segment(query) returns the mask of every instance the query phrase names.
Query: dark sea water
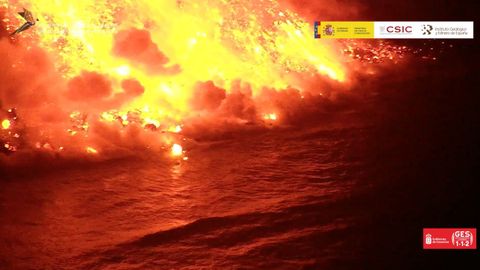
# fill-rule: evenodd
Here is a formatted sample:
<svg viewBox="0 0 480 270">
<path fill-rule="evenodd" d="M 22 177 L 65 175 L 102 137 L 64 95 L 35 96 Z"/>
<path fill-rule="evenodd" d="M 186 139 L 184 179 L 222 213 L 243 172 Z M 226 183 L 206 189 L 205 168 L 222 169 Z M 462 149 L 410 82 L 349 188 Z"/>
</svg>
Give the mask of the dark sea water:
<svg viewBox="0 0 480 270">
<path fill-rule="evenodd" d="M 300 131 L 292 130 L 269 131 L 260 134 L 201 144 L 191 151 L 187 162 L 175 163 L 154 155 L 140 159 L 131 159 L 105 163 L 93 168 L 55 172 L 36 177 L 1 183 L 1 248 L 5 266 L 24 268 L 95 268 L 144 269 L 223 268 L 231 269 L 249 267 L 292 269 L 334 257 L 342 232 L 348 229 L 353 221 L 351 215 L 345 215 L 344 202 L 357 178 L 359 162 L 349 152 L 357 141 L 362 139 L 362 130 L 358 128 Z"/>
<path fill-rule="evenodd" d="M 326 120 L 311 121 L 304 125 L 294 125 L 231 135 L 222 139 L 200 141 L 188 150 L 189 161 L 175 162 L 157 153 L 139 153 L 136 157 L 108 161 L 93 165 L 51 170 L 6 177 L 0 181 L 0 269 L 429 269 L 475 261 L 479 251 L 441 252 L 422 251 L 422 227 L 478 227 L 478 199 L 474 187 L 477 182 L 479 155 L 476 80 L 475 70 L 464 68 L 462 59 L 455 61 L 451 58 L 448 63 L 421 67 L 422 72 L 409 79 L 395 77 L 389 74 L 375 82 L 360 84 L 357 97 L 346 98 L 346 103 L 356 105 Z"/>
</svg>

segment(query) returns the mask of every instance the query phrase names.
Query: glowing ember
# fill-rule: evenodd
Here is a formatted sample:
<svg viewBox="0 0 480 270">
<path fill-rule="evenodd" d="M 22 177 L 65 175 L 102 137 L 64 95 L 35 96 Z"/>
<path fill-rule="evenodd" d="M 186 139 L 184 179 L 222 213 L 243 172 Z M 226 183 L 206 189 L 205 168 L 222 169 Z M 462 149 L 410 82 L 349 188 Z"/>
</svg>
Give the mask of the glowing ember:
<svg viewBox="0 0 480 270">
<path fill-rule="evenodd" d="M 180 133 L 182 131 L 182 127 L 179 125 L 175 125 L 177 126 L 173 126 L 168 129 L 169 132 L 178 133 Z"/>
<path fill-rule="evenodd" d="M 171 148 L 171 154 L 174 156 L 181 156 L 183 153 L 183 147 L 181 145 L 177 144 L 173 144 Z"/>
<path fill-rule="evenodd" d="M 76 135 L 80 132 L 87 132 L 89 127 L 89 125 L 87 121 L 87 114 L 84 114 L 77 111 L 75 111 L 70 114 L 70 120 L 72 125 L 71 128 L 67 129 L 67 131 L 71 136 L 75 136 Z"/>
<path fill-rule="evenodd" d="M 1 124 L 2 128 L 5 129 L 5 130 L 10 128 L 11 124 L 11 122 L 7 119 L 6 119 L 2 121 Z"/>
<path fill-rule="evenodd" d="M 17 151 L 17 147 L 13 145 L 12 145 L 9 143 L 5 143 L 4 146 L 5 149 L 11 152 L 13 152 Z"/>
<path fill-rule="evenodd" d="M 98 151 L 94 148 L 89 146 L 87 147 L 86 148 L 86 152 L 89 154 L 98 154 Z"/>
<path fill-rule="evenodd" d="M 268 114 L 264 114 L 264 117 L 263 115 L 264 120 L 268 120 L 273 121 L 277 120 L 277 115 L 275 113 L 272 113 Z"/>
</svg>

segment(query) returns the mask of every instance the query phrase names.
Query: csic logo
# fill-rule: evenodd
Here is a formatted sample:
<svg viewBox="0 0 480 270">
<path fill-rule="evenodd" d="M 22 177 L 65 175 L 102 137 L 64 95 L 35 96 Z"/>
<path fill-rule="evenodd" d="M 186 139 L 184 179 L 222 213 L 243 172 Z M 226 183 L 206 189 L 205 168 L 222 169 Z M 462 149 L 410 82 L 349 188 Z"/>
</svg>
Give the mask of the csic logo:
<svg viewBox="0 0 480 270">
<path fill-rule="evenodd" d="M 413 33 L 413 27 L 411 26 L 402 26 L 396 25 L 398 26 L 393 26 L 389 25 L 391 26 L 381 26 L 380 28 L 381 32 L 385 33 L 386 32 L 392 34 Z"/>
<path fill-rule="evenodd" d="M 430 35 L 432 34 L 433 26 L 429 24 L 425 24 L 427 25 L 422 25 L 422 35 Z"/>
</svg>

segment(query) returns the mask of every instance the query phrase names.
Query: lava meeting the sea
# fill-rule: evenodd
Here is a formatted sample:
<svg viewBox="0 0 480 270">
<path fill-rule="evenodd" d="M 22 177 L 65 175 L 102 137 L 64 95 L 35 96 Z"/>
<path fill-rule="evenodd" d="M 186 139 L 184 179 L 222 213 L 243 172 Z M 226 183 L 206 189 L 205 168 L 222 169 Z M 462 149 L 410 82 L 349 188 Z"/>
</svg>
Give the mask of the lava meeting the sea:
<svg viewBox="0 0 480 270">
<path fill-rule="evenodd" d="M 470 236 L 475 237 L 478 171 L 480 127 L 479 107 L 478 44 L 473 38 L 472 14 L 479 11 L 468 4 L 434 0 L 258 0 L 0 0 L 0 270 L 21 269 L 259 269 L 263 270 L 364 269 L 446 269 L 445 259 L 451 259 L 453 270 L 466 260 L 478 261 L 475 250 L 436 253 L 426 241 L 426 228 L 461 228 L 457 241 L 470 241 L 457 249 L 472 248 Z"/>
<path fill-rule="evenodd" d="M 39 21 L 35 27 L 11 38 L 4 36 L 1 41 L 2 73 L 2 87 L 1 96 L 3 107 L 16 109 L 25 125 L 32 126 L 41 125 L 39 134 L 34 135 L 36 142 L 22 142 L 23 147 L 45 148 L 54 151 L 67 151 L 72 144 L 93 154 L 91 143 L 100 144 L 89 134 L 94 129 L 110 130 L 130 127 L 137 136 L 155 137 L 148 142 L 156 141 L 172 145 L 177 138 L 165 133 L 179 133 L 185 120 L 202 115 L 224 116 L 236 121 L 260 122 L 266 114 L 269 120 L 276 120 L 272 105 L 254 104 L 254 100 L 265 90 L 275 92 L 290 89 L 303 92 L 302 77 L 319 75 L 339 83 L 347 80 L 345 67 L 340 58 L 337 44 L 320 44 L 311 38 L 311 26 L 292 12 L 282 8 L 274 1 L 82 1 L 46 1 L 2 1 L 1 9 L 4 31 L 12 32 L 21 21 L 17 13 L 24 7 L 34 12 Z M 115 137 L 119 140 L 131 140 L 131 134 L 124 130 Z M 138 126 L 152 132 L 160 131 L 158 136 L 139 134 Z M 77 140 L 65 138 L 65 134 L 78 138 Z M 58 131 L 61 125 L 66 134 Z M 11 136 L 20 134 L 10 131 Z M 7 121 L 1 125 L 6 129 Z"/>
<path fill-rule="evenodd" d="M 208 126 L 249 124 L 268 127 L 288 121 L 287 111 L 291 107 L 304 107 L 313 96 L 331 100 L 339 92 L 348 90 L 348 85 L 354 83 L 353 72 L 376 73 L 373 66 L 361 66 L 366 62 L 399 61 L 408 48 L 381 43 L 373 48 L 370 43 L 327 41 L 319 42 L 312 38 L 312 25 L 290 9 L 272 0 L 252 1 L 211 0 L 207 1 L 54 1 L 45 0 L 27 1 L 9 1 L 1 0 L 2 36 L 0 42 L 1 72 L 2 152 L 8 154 L 24 151 L 47 152 L 65 156 L 80 152 L 97 156 L 121 149 L 141 147 L 152 149 L 169 149 L 188 140 L 185 136 L 201 125 Z M 16 13 L 24 8 L 33 12 L 38 21 L 32 28 L 17 35 L 9 36 L 22 21 Z"/>
</svg>

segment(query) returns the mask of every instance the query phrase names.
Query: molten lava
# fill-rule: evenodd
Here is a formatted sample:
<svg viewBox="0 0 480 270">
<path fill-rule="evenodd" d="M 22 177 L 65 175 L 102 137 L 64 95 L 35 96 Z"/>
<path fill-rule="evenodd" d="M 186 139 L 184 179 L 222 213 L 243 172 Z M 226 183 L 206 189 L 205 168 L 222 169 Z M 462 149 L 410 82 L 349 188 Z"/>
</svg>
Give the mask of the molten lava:
<svg viewBox="0 0 480 270">
<path fill-rule="evenodd" d="M 171 148 L 171 154 L 174 156 L 181 156 L 183 153 L 183 149 L 181 145 L 177 144 L 173 144 L 173 146 Z"/>
<path fill-rule="evenodd" d="M 33 109 L 19 101 L 19 94 L 4 102 L 30 115 L 21 119 L 29 129 L 33 126 L 41 130 L 28 138 L 35 141 L 21 145 L 55 145 L 54 149 L 74 144 L 90 153 L 104 152 L 101 145 L 146 143 L 148 149 L 152 141 L 160 141 L 170 147 L 181 139 L 186 121 L 200 117 L 215 119 L 228 118 L 228 123 L 266 123 L 279 122 L 281 98 L 287 100 L 313 88 L 319 92 L 325 84 L 327 88 L 349 82 L 348 52 L 357 57 L 358 53 L 349 43 L 347 52 L 341 42 L 313 39 L 312 25 L 274 0 L 245 1 L 235 0 L 127 1 L 105 0 L 66 1 L 30 0 L 14 1 L 0 0 L 5 16 L 2 20 L 9 33 L 21 22 L 17 12 L 27 7 L 39 20 L 35 27 L 9 38 L 10 45 L 2 45 L 21 57 L 7 57 L 9 68 L 21 75 L 12 75 L 13 81 L 24 75 L 25 68 L 31 76 L 41 77 L 33 82 L 30 88 L 46 90 L 41 93 L 35 90 L 34 101 L 48 108 Z M 66 114 L 63 124 L 51 124 L 52 120 L 59 121 Z M 371 56 L 376 59 L 386 56 L 393 57 L 387 53 Z M 6 129 L 11 126 L 4 121 L 1 128 Z M 59 126 L 67 138 L 60 138 Z M 57 111 L 38 115 L 46 109 Z M 311 80 L 322 81 L 319 87 Z M 95 152 L 87 145 L 96 145 Z M 28 70 L 31 62 L 34 66 L 33 71 Z M 17 88 L 11 85 L 6 91 Z"/>
<path fill-rule="evenodd" d="M 11 125 L 10 121 L 7 119 L 3 120 L 1 123 L 1 127 L 6 130 L 7 129 L 9 129 Z"/>
<path fill-rule="evenodd" d="M 98 154 L 98 152 L 95 148 L 91 147 L 86 147 L 86 152 L 90 154 Z"/>
<path fill-rule="evenodd" d="M 265 119 L 263 120 L 269 120 L 273 121 L 277 120 L 277 115 L 274 113 L 267 113 L 269 114 L 264 114 L 263 118 Z"/>
<path fill-rule="evenodd" d="M 57 56 L 56 66 L 69 78 L 77 77 L 83 70 L 94 71 L 109 77 L 116 91 L 122 91 L 117 87 L 123 78 L 136 78 L 146 89 L 144 94 L 124 108 L 141 108 L 147 105 L 160 111 L 159 100 L 167 100 L 174 111 L 184 112 L 188 111 L 187 100 L 190 96 L 192 87 L 197 81 L 213 81 L 216 85 L 228 89 L 234 80 L 247 81 L 256 91 L 264 86 L 274 87 L 280 89 L 289 86 L 299 86 L 294 75 L 298 73 L 323 74 L 335 80 L 341 81 L 345 80 L 345 70 L 338 58 L 339 53 L 332 44 L 321 43 L 311 38 L 312 30 L 310 25 L 288 10 L 283 10 L 276 1 L 255 1 L 251 3 L 244 1 L 138 1 L 58 1 L 54 4 L 47 0 L 36 0 L 7 5 L 13 22 L 19 19 L 12 15 L 23 6 L 30 8 L 40 20 L 35 31 L 31 31 L 19 39 L 37 39 L 42 46 Z M 122 44 L 123 38 L 129 45 Z"/>
</svg>

